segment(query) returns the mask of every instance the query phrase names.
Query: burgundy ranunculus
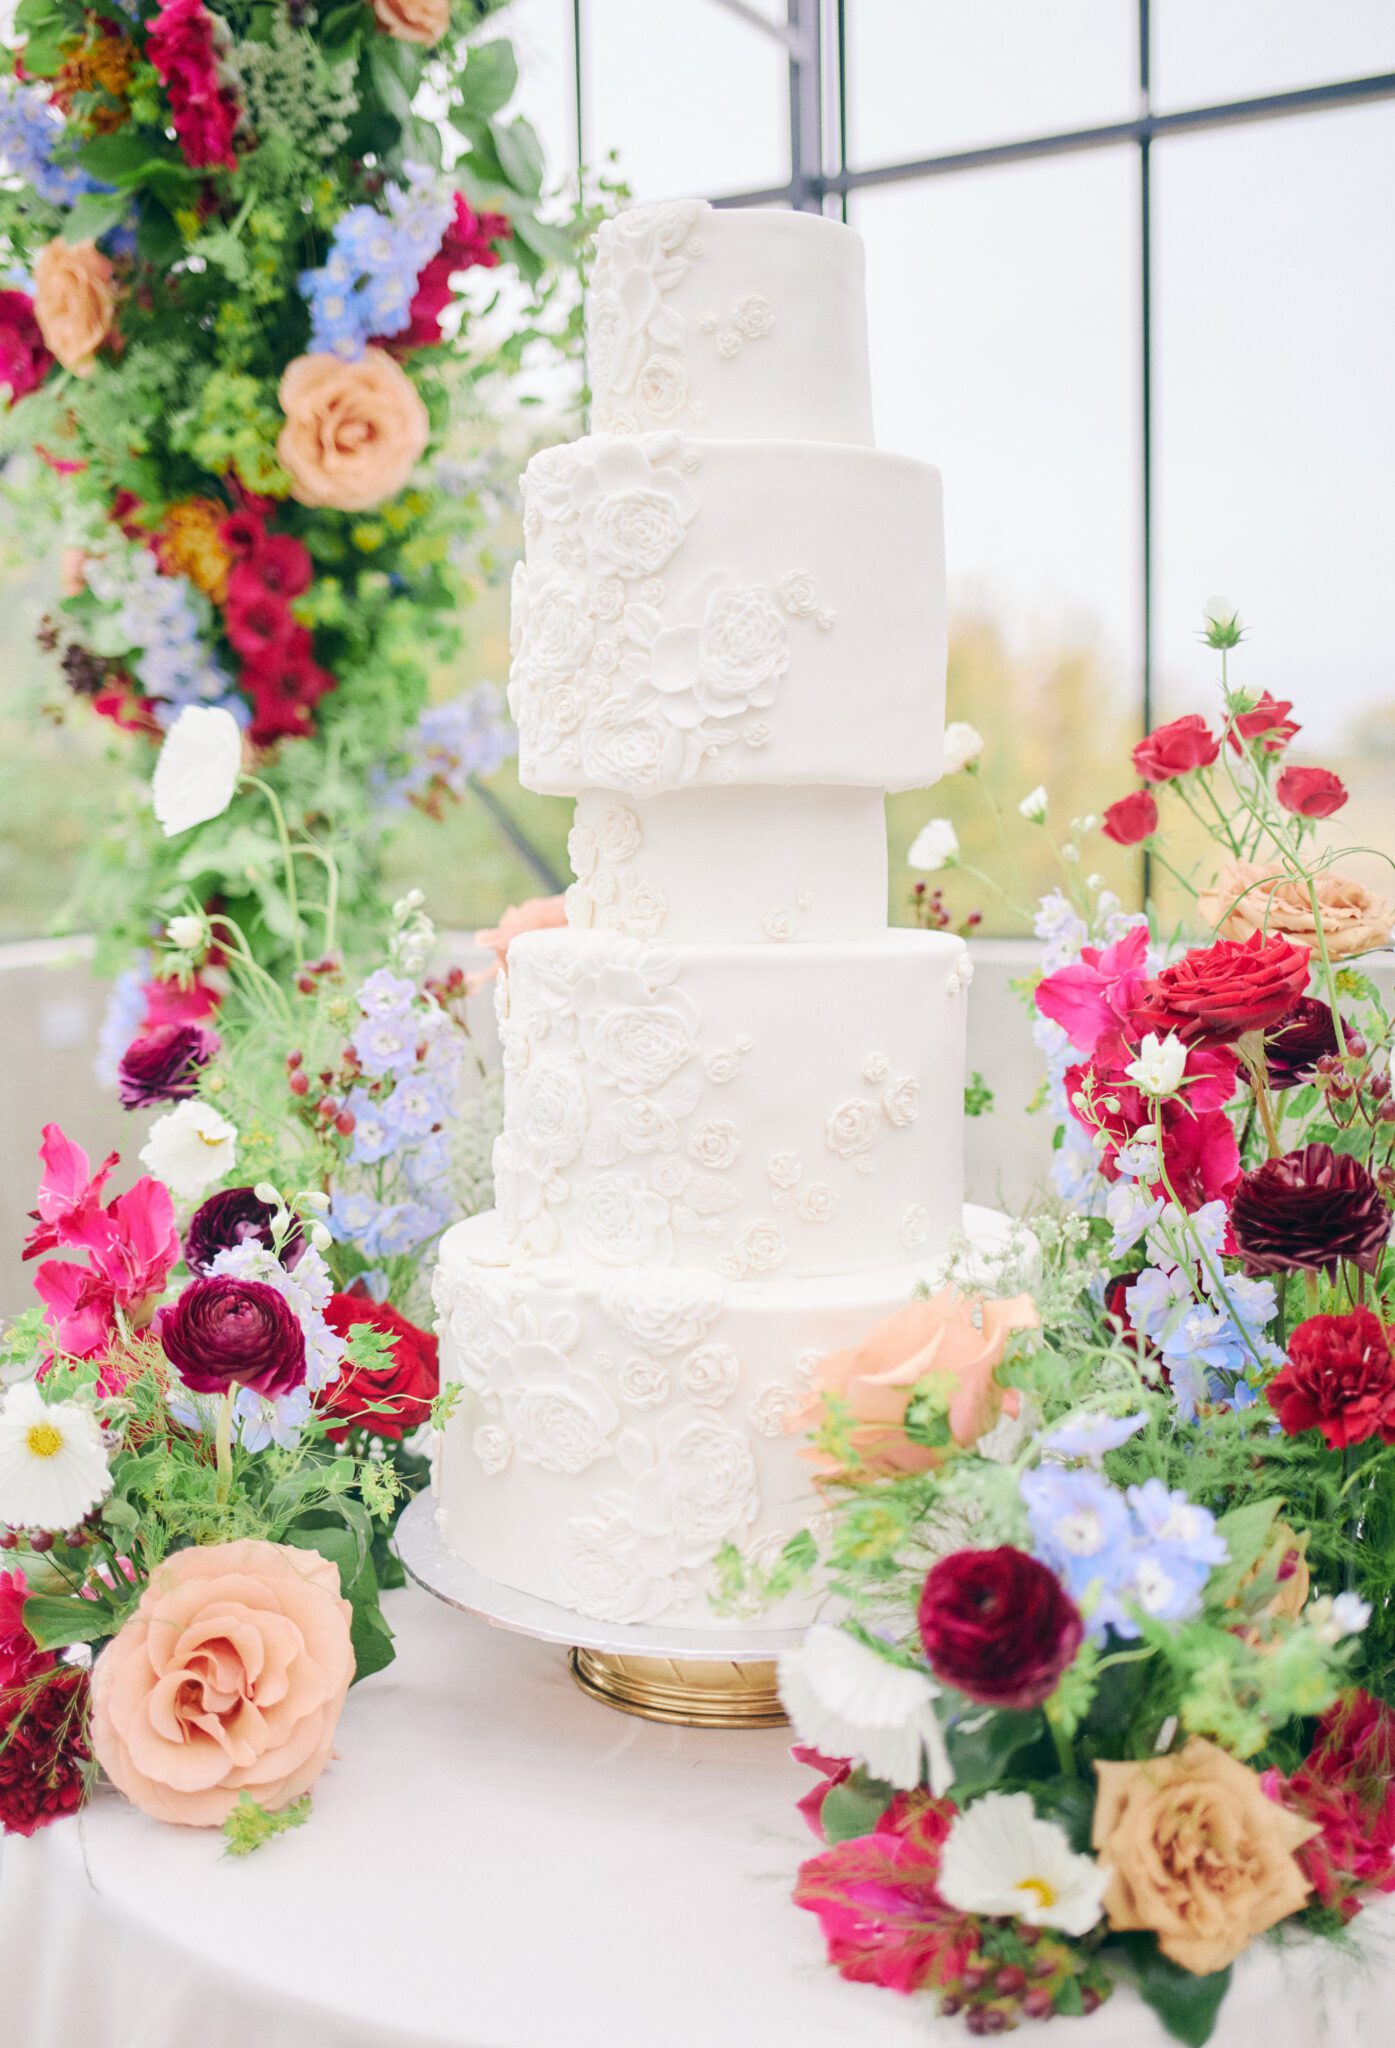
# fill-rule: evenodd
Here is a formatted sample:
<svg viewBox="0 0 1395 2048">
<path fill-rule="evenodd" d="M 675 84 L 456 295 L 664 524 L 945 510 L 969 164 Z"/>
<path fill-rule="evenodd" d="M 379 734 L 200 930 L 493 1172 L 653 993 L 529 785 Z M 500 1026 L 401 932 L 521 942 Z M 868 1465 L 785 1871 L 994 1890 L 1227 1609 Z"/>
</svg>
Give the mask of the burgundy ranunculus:
<svg viewBox="0 0 1395 2048">
<path fill-rule="evenodd" d="M 1103 815 L 1101 829 L 1104 836 L 1120 846 L 1134 846 L 1150 836 L 1157 830 L 1159 819 L 1157 804 L 1151 790 L 1146 788 L 1132 792 L 1108 806 Z"/>
<path fill-rule="evenodd" d="M 24 1693 L 0 1693 L 0 1831 L 26 1836 L 78 1810 L 85 1795 L 84 1768 L 91 1756 L 83 1738 L 88 1673 L 69 1666 L 55 1669 L 26 1687 Z"/>
<path fill-rule="evenodd" d="M 958 1552 L 939 1561 L 928 1573 L 919 1604 L 918 1629 L 934 1674 L 975 1702 L 1010 1709 L 1028 1709 L 1046 1700 L 1075 1656 L 1084 1635 L 1080 1612 L 1048 1567 L 1012 1546 Z"/>
<path fill-rule="evenodd" d="M 275 1211 L 247 1186 L 220 1191 L 209 1197 L 192 1216 L 184 1241 L 184 1258 L 193 1274 L 205 1275 L 219 1253 L 252 1239 L 272 1251 L 271 1221 Z M 306 1245 L 299 1223 L 293 1223 L 280 1251 L 280 1262 L 288 1269 L 293 1267 Z"/>
<path fill-rule="evenodd" d="M 1328 770 L 1318 767 L 1289 766 L 1282 771 L 1275 786 L 1275 797 L 1284 808 L 1298 815 L 1313 819 L 1327 818 L 1343 807 L 1348 800 L 1348 791 L 1338 776 Z"/>
<path fill-rule="evenodd" d="M 219 1053 L 221 1042 L 217 1034 L 201 1024 L 178 1021 L 144 1032 L 131 1042 L 120 1062 L 117 1080 L 119 1098 L 126 1109 L 144 1108 L 158 1103 L 182 1100 L 194 1095 L 198 1073 Z"/>
<path fill-rule="evenodd" d="M 322 1414 L 334 1417 L 337 1425 L 328 1432 L 332 1440 L 342 1439 L 350 1425 L 360 1427 L 377 1436 L 399 1440 L 428 1420 L 431 1402 L 439 1390 L 438 1339 L 408 1320 L 388 1303 L 378 1303 L 365 1294 L 333 1294 L 323 1313 L 331 1328 L 347 1337 L 355 1325 L 366 1324 L 392 1340 L 392 1355 L 382 1372 L 372 1373 L 346 1364 L 342 1373 L 319 1393 L 316 1404 Z"/>
<path fill-rule="evenodd" d="M 1331 1011 L 1328 1005 L 1317 998 L 1301 997 L 1281 1023 L 1265 1036 L 1265 1050 L 1270 1089 L 1283 1090 L 1312 1081 L 1319 1058 L 1338 1053 L 1338 1044 Z"/>
<path fill-rule="evenodd" d="M 1232 1201 L 1230 1229 L 1249 1273 L 1262 1274 L 1302 1270 L 1331 1272 L 1344 1259 L 1373 1274 L 1379 1266 L 1391 1228 L 1391 1216 L 1370 1173 L 1354 1156 L 1334 1152 L 1327 1144 L 1316 1143 L 1265 1162 L 1240 1180 Z"/>
<path fill-rule="evenodd" d="M 1133 766 L 1145 781 L 1155 784 L 1168 781 L 1214 762 L 1219 755 L 1219 743 L 1200 714 L 1187 714 L 1160 727 L 1136 744 L 1132 751 Z"/>
<path fill-rule="evenodd" d="M 284 1296 L 267 1283 L 221 1275 L 191 1280 L 174 1304 L 160 1311 L 156 1333 L 167 1357 L 193 1392 L 219 1395 L 235 1384 L 270 1398 L 286 1395 L 304 1383 L 307 1367 L 305 1337 L 299 1321 Z"/>
<path fill-rule="evenodd" d="M 1309 948 L 1294 945 L 1279 935 L 1267 937 L 1257 930 L 1242 942 L 1220 939 L 1205 947 L 1195 948 L 1164 969 L 1138 993 L 1131 1018 L 1136 1032 L 1176 1033 L 1187 1043 L 1227 1044 L 1249 1032 L 1270 1030 L 1289 1014 L 1308 983 Z"/>
<path fill-rule="evenodd" d="M 1338 1450 L 1378 1435 L 1385 1444 L 1395 1442 L 1395 1364 L 1388 1333 L 1377 1316 L 1364 1306 L 1346 1314 L 1327 1314 L 1311 1317 L 1292 1330 L 1288 1345 L 1288 1362 L 1269 1384 L 1266 1395 L 1286 1434 L 1296 1435 L 1317 1427 L 1329 1449 Z"/>
</svg>

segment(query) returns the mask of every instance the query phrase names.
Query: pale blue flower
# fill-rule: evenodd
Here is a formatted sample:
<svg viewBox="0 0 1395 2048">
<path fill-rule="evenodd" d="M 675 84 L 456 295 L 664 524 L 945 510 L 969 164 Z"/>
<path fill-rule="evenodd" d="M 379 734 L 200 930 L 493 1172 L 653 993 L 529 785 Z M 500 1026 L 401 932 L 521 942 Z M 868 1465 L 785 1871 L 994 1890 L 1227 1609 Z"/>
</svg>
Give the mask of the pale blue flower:
<svg viewBox="0 0 1395 2048">
<path fill-rule="evenodd" d="M 1098 1465 L 1106 1453 L 1118 1448 L 1147 1425 L 1149 1418 L 1145 1411 L 1122 1417 L 1114 1417 L 1097 1413 L 1082 1413 L 1057 1425 L 1040 1439 L 1042 1450 L 1063 1458 L 1084 1460 Z"/>
<path fill-rule="evenodd" d="M 1207 1569 L 1227 1561 L 1230 1555 L 1225 1540 L 1217 1533 L 1214 1515 L 1179 1490 L 1169 1490 L 1161 1479 L 1154 1477 L 1126 1489 L 1128 1502 L 1146 1538 L 1172 1549 L 1185 1558 Z"/>
<path fill-rule="evenodd" d="M 412 1008 L 417 992 L 415 984 L 384 967 L 376 970 L 367 977 L 357 990 L 355 999 L 361 1012 L 368 1017 L 400 1017 Z"/>
<path fill-rule="evenodd" d="M 405 1074 L 416 1064 L 417 1020 L 409 1014 L 403 1016 L 383 1015 L 367 1018 L 353 1034 L 351 1042 L 364 1072 L 373 1078 Z"/>
<path fill-rule="evenodd" d="M 1113 1585 L 1131 1536 L 1130 1518 L 1123 1495 L 1093 1470 L 1044 1467 L 1024 1472 L 1019 1483 L 1037 1555 L 1060 1575 L 1073 1597 L 1081 1599 L 1093 1584 Z"/>
</svg>

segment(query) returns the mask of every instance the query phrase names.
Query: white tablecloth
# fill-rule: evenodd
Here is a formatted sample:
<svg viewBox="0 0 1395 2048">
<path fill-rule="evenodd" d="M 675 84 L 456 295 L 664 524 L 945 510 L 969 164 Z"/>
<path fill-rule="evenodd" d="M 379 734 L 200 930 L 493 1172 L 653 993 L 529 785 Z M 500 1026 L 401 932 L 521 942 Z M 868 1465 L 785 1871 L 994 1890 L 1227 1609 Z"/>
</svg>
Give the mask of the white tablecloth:
<svg viewBox="0 0 1395 2048">
<path fill-rule="evenodd" d="M 340 1729 L 341 1756 L 318 1785 L 310 1824 L 241 1861 L 225 1858 L 218 1835 L 156 1825 L 104 1791 L 80 1818 L 7 1846 L 0 1878 L 0 2048 L 785 2048 L 959 2048 L 963 2023 L 934 2021 L 932 2001 L 844 1983 L 824 1964 L 817 1922 L 788 1901 L 796 1865 L 814 1846 L 793 1806 L 810 1777 L 788 1760 L 784 1733 L 673 1730 L 624 1717 L 580 1695 L 558 1651 L 494 1631 L 409 1590 L 389 1597 L 400 1659 L 352 1694 Z M 1383 1969 L 1375 1913 L 1366 1914 L 1367 1969 L 1318 1950 L 1252 1956 L 1241 1966 L 1218 2040 L 1226 2048 L 1376 2048 L 1390 2041 L 1395 1967 Z M 1091 2021 L 1053 2021 L 1045 2048 L 1166 2048 L 1155 2019 L 1126 1991 Z"/>
</svg>

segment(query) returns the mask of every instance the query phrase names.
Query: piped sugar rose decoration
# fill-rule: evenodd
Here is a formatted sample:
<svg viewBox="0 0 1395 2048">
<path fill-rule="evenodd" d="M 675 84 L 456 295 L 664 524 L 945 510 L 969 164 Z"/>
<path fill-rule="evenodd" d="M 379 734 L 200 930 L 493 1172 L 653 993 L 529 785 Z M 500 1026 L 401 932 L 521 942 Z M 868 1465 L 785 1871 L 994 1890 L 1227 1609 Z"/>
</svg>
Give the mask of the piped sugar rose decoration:
<svg viewBox="0 0 1395 2048">
<path fill-rule="evenodd" d="M 1311 1886 L 1295 1854 L 1318 1830 L 1266 1796 L 1258 1776 L 1208 1740 L 1192 1736 L 1181 1752 L 1138 1762 L 1097 1762 L 1098 1790 L 1091 1841 L 1111 1875 L 1103 1899 L 1110 1927 L 1116 1931 L 1153 1931 L 1163 1955 L 1192 1973 L 1205 1976 L 1225 1968 L 1261 1933 L 1304 1907 Z"/>
<path fill-rule="evenodd" d="M 1296 1271 L 1331 1272 L 1344 1260 L 1373 1275 L 1378 1269 L 1390 1234 L 1392 1218 L 1370 1173 L 1356 1157 L 1337 1153 L 1324 1143 L 1314 1143 L 1267 1161 L 1240 1179 L 1232 1201 L 1231 1227 L 1237 1249 L 1251 1275 Z"/>
<path fill-rule="evenodd" d="M 924 1471 L 943 1461 L 949 1443 L 967 1447 L 993 1426 L 1002 1412 L 1017 1413 L 1017 1395 L 1000 1388 L 995 1377 L 1012 1333 L 1041 1325 L 1036 1305 L 1025 1295 L 1006 1300 L 979 1299 L 946 1287 L 928 1299 L 913 1301 L 876 1325 L 860 1347 L 828 1354 L 820 1361 L 810 1396 L 785 1422 L 788 1432 L 802 1435 L 818 1426 L 827 1396 L 835 1396 L 852 1416 L 851 1441 L 859 1456 L 858 1473 L 867 1475 Z M 939 1398 L 943 1442 L 912 1441 L 905 1429 L 908 1408 L 924 1381 Z M 842 1470 L 835 1457 L 810 1444 L 800 1451 L 821 1473 L 832 1475 Z"/>
<path fill-rule="evenodd" d="M 112 265 L 91 240 L 70 244 L 58 237 L 39 252 L 34 261 L 34 313 L 46 347 L 62 366 L 80 378 L 91 374 L 97 354 L 112 327 L 116 308 L 116 291 Z"/>
<path fill-rule="evenodd" d="M 1271 1030 L 1287 1016 L 1306 987 L 1309 971 L 1309 948 L 1255 931 L 1243 944 L 1219 939 L 1207 948 L 1194 948 L 1143 986 L 1134 1005 L 1133 1021 L 1136 1031 L 1174 1032 L 1187 1044 L 1200 1041 L 1213 1046 L 1226 1045 L 1248 1033 Z"/>
<path fill-rule="evenodd" d="M 920 1637 L 933 1673 L 977 1703 L 1001 1709 L 1026 1710 L 1048 1698 L 1080 1649 L 1085 1627 L 1079 1610 L 1048 1566 L 1016 1548 L 1006 1545 L 991 1549 L 958 1551 L 934 1564 L 927 1576 L 917 1612 Z"/>
<path fill-rule="evenodd" d="M 1198 914 L 1225 939 L 1243 940 L 1257 933 L 1287 937 L 1291 942 L 1317 947 L 1317 928 L 1307 883 L 1293 880 L 1281 869 L 1243 860 L 1227 865 L 1210 889 L 1203 890 L 1198 897 Z M 1326 870 L 1312 880 L 1328 954 L 1334 961 L 1389 947 L 1395 927 L 1395 906 L 1354 878 Z"/>
<path fill-rule="evenodd" d="M 354 1670 L 349 1603 L 341 1597 L 337 1568 L 314 1552 L 251 1539 L 179 1551 L 158 1567 L 134 1614 L 98 1658 L 92 1684 L 92 1747 L 102 1769 L 129 1801 L 154 1818 L 191 1826 L 218 1826 L 244 1792 L 269 1811 L 283 1807 L 309 1790 L 329 1760 L 338 1720 Z"/>
<path fill-rule="evenodd" d="M 279 395 L 285 422 L 276 445 L 279 460 L 292 479 L 292 495 L 303 505 L 341 511 L 371 510 L 404 488 L 430 437 L 426 407 L 408 376 L 384 350 L 369 347 L 359 359 L 345 362 L 330 354 L 303 355 L 290 363 L 282 376 Z"/>
<path fill-rule="evenodd" d="M 392 38 L 425 47 L 433 47 L 441 41 L 449 28 L 450 18 L 449 0 L 370 0 L 372 11 L 380 29 Z"/>
<path fill-rule="evenodd" d="M 1293 1436 L 1317 1427 L 1329 1449 L 1340 1450 L 1378 1436 L 1384 1444 L 1395 1443 L 1395 1364 L 1388 1331 L 1372 1311 L 1360 1306 L 1348 1314 L 1316 1315 L 1297 1325 L 1288 1339 L 1288 1364 L 1267 1384 L 1266 1395 L 1285 1433 Z"/>
<path fill-rule="evenodd" d="M 1289 766 L 1280 773 L 1275 786 L 1275 796 L 1282 807 L 1297 815 L 1312 819 L 1322 819 L 1333 815 L 1348 802 L 1348 790 L 1335 773 L 1319 767 Z"/>
<path fill-rule="evenodd" d="M 1136 744 L 1132 751 L 1133 766 L 1147 783 L 1156 784 L 1172 780 L 1215 762 L 1219 754 L 1219 743 L 1200 714 L 1187 714 L 1160 727 Z"/>
</svg>

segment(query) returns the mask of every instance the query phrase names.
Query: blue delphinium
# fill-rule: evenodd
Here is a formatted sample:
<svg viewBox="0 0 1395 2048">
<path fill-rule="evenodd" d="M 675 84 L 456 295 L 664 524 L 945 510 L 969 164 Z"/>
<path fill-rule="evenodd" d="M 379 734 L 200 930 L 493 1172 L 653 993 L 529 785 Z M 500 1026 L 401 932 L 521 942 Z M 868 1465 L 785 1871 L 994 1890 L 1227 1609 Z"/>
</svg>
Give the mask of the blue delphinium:
<svg viewBox="0 0 1395 2048">
<path fill-rule="evenodd" d="M 1094 1470 L 1046 1466 L 1024 1472 L 1020 1482 L 1035 1554 L 1055 1571 L 1085 1612 L 1088 1633 L 1099 1635 L 1111 1627 L 1120 1637 L 1137 1637 L 1140 1628 L 1133 1610 L 1178 1623 L 1200 1613 L 1204 1588 L 1212 1569 L 1230 1555 L 1209 1511 L 1154 1478 L 1128 1489 L 1127 1495 Z"/>
<path fill-rule="evenodd" d="M 411 803 L 425 804 L 440 790 L 458 800 L 465 796 L 471 777 L 490 775 L 517 752 L 517 735 L 508 718 L 502 695 L 494 683 L 480 682 L 444 703 L 428 705 L 404 743 L 409 762 L 404 772 L 391 779 L 379 772 L 374 782 L 387 808 L 400 809 Z"/>
<path fill-rule="evenodd" d="M 10 77 L 0 78 L 0 152 L 11 175 L 30 185 L 45 202 L 57 207 L 70 207 L 85 195 L 106 189 L 75 164 L 55 162 L 55 151 L 67 133 L 59 112 L 51 105 L 48 90 Z"/>
<path fill-rule="evenodd" d="M 311 351 L 356 361 L 373 338 L 389 338 L 407 328 L 420 272 L 437 252 L 453 216 L 453 198 L 429 168 L 410 163 L 404 167 L 405 184 L 387 184 L 382 195 L 382 208 L 363 204 L 348 209 L 337 222 L 325 264 L 301 274 L 298 286 L 311 311 Z"/>
<path fill-rule="evenodd" d="M 1125 1291 L 1125 1305 L 1132 1329 L 1155 1346 L 1167 1368 L 1172 1395 L 1182 1419 L 1193 1422 L 1202 1403 L 1222 1400 L 1234 1407 L 1247 1407 L 1257 1398 L 1251 1381 L 1256 1369 L 1280 1366 L 1283 1356 L 1263 1332 L 1278 1310 L 1274 1282 L 1224 1274 L 1220 1258 L 1226 1225 L 1225 1205 L 1218 1201 L 1203 1206 L 1189 1218 L 1169 1204 L 1144 1234 L 1150 1262 Z"/>
</svg>

